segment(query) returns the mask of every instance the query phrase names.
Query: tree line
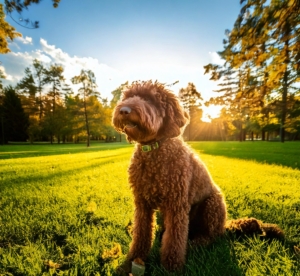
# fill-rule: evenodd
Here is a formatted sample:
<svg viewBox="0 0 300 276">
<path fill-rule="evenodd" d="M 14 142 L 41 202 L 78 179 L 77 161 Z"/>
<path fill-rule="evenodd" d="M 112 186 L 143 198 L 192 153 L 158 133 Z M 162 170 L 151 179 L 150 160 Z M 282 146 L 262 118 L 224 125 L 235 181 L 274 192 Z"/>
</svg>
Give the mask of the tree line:
<svg viewBox="0 0 300 276">
<path fill-rule="evenodd" d="M 24 72 L 24 77 L 19 81 L 15 87 L 9 86 L 3 88 L 0 94 L 0 116 L 1 122 L 0 126 L 1 140 L 3 144 L 9 141 L 23 141 L 28 140 L 31 142 L 37 141 L 64 142 L 78 142 L 82 140 L 87 141 L 87 146 L 90 146 L 90 139 L 101 140 L 114 140 L 116 135 L 110 123 L 112 110 L 120 97 L 124 84 L 114 91 L 112 100 L 109 104 L 107 99 L 101 98 L 97 88 L 95 76 L 91 70 L 83 70 L 71 79 L 71 83 L 78 86 L 78 90 L 75 92 L 66 84 L 64 74 L 64 68 L 58 64 L 51 65 L 47 68 L 43 63 L 35 59 L 31 67 L 26 68 Z"/>
<path fill-rule="evenodd" d="M 122 92 L 129 82 L 122 84 L 112 92 L 112 98 L 109 102 L 106 98 L 102 98 L 97 90 L 96 78 L 92 71 L 82 69 L 79 74 L 71 78 L 71 82 L 79 87 L 75 92 L 65 83 L 64 69 L 61 65 L 54 64 L 47 67 L 40 61 L 35 59 L 31 67 L 25 68 L 23 77 L 15 87 L 9 86 L 3 88 L 0 77 L 0 140 L 2 144 L 12 141 L 46 141 L 52 143 L 78 142 L 83 141 L 90 147 L 90 140 L 121 141 L 123 136 L 119 134 L 111 127 L 111 116 L 114 108 L 121 97 Z M 247 109 L 243 106 L 244 102 L 235 95 L 234 101 L 227 106 L 225 102 L 218 118 L 212 118 L 210 123 L 203 121 L 203 105 L 208 105 L 216 103 L 220 104 L 221 96 L 215 97 L 205 102 L 194 84 L 190 82 L 186 88 L 180 88 L 178 95 L 182 104 L 190 116 L 190 121 L 183 134 L 185 140 L 238 140 L 242 141 L 246 139 L 252 140 L 256 138 L 267 140 L 273 139 L 280 134 L 281 105 L 271 105 L 272 109 L 268 109 L 268 120 L 265 122 L 264 106 L 252 104 L 248 104 Z M 300 124 L 299 116 L 287 117 L 286 122 L 292 121 L 294 128 L 290 132 L 290 128 L 286 127 L 287 138 L 294 140 L 300 138 L 300 129 L 296 126 Z M 294 103 L 288 110 L 288 114 L 300 114 L 300 100 L 297 94 L 294 99 Z M 245 108 L 244 112 L 238 112 L 242 106 Z"/>
</svg>

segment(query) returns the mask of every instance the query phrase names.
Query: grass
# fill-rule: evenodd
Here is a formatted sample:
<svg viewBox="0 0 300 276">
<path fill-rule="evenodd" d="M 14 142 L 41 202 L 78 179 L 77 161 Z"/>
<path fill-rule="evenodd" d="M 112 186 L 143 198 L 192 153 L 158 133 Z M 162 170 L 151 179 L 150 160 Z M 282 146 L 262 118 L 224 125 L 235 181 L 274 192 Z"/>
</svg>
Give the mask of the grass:
<svg viewBox="0 0 300 276">
<path fill-rule="evenodd" d="M 39 143 L 34 144 L 24 143 L 18 143 L 11 145 L 0 146 L 0 159 L 21 158 L 33 157 L 44 156 L 81 153 L 98 152 L 104 150 L 110 150 L 128 147 L 132 146 L 125 142 L 119 143 L 92 142 L 91 147 L 87 148 L 84 143 L 76 144 L 69 143 L 63 144 L 59 144 Z"/>
<path fill-rule="evenodd" d="M 118 143 L 106 144 L 94 144 L 88 149 L 83 145 L 17 145 L 0 147 L 0 275 L 116 275 L 115 269 L 124 259 L 131 240 L 127 227 L 133 217 L 133 199 L 127 183 L 127 169 L 132 151 L 132 146 Z M 187 261 L 183 271 L 179 273 L 168 273 L 160 266 L 159 255 L 159 240 L 155 240 L 152 250 L 146 264 L 146 275 L 273 275 L 299 275 L 300 267 L 300 256 L 294 252 L 294 246 L 300 246 L 300 172 L 299 167 L 300 143 L 274 143 L 252 142 L 241 143 L 229 142 L 192 142 L 191 145 L 206 164 L 216 182 L 222 189 L 226 197 L 229 218 L 255 217 L 264 221 L 279 224 L 285 233 L 285 241 L 267 240 L 257 237 L 248 237 L 241 239 L 229 236 L 221 238 L 209 247 L 189 247 Z"/>
<path fill-rule="evenodd" d="M 261 163 L 274 164 L 286 166 L 293 168 L 300 169 L 300 142 L 287 142 L 283 143 L 275 142 L 247 141 L 249 142 L 224 142 L 220 143 L 212 142 L 189 142 L 193 147 L 201 153 L 212 155 L 223 156 L 233 158 L 237 158 L 247 160 L 253 160 Z"/>
</svg>

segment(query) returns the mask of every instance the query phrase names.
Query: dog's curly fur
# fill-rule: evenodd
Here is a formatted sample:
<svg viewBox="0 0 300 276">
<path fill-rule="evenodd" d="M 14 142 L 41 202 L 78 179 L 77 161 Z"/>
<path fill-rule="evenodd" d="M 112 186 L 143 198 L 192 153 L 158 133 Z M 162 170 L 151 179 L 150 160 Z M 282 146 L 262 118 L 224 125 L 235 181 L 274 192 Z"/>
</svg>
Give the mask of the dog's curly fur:
<svg viewBox="0 0 300 276">
<path fill-rule="evenodd" d="M 150 250 L 153 238 L 154 218 L 154 210 L 159 209 L 163 216 L 164 228 L 161 250 L 161 261 L 164 267 L 169 270 L 176 270 L 181 268 L 185 261 L 188 238 L 197 244 L 207 245 L 223 234 L 226 228 L 226 204 L 220 189 L 213 181 L 206 167 L 184 142 L 180 135 L 183 128 L 189 121 L 189 116 L 181 106 L 177 97 L 162 84 L 150 81 L 144 82 L 135 82 L 124 91 L 122 99 L 117 105 L 114 110 L 112 122 L 116 130 L 125 133 L 128 141 L 137 143 L 128 171 L 129 175 L 129 181 L 133 192 L 135 207 L 133 234 L 133 240 L 127 258 L 128 262 L 138 258 L 145 260 Z M 247 232 L 247 220 L 240 221 L 243 230 Z M 144 145 L 149 145 L 150 151 L 146 152 L 142 150 Z M 232 222 L 231 227 L 235 227 Z"/>
</svg>

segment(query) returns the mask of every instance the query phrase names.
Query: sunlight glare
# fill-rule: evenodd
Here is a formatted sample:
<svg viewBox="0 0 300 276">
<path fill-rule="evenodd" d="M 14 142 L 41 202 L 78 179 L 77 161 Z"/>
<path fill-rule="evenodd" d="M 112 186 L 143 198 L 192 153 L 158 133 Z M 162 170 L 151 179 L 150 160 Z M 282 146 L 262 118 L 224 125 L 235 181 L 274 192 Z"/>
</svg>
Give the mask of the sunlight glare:
<svg viewBox="0 0 300 276">
<path fill-rule="evenodd" d="M 203 108 L 203 114 L 202 121 L 207 122 L 211 122 L 211 119 L 218 118 L 220 114 L 220 110 L 222 109 L 222 106 L 219 106 L 211 105 L 207 107 L 205 106 L 201 107 Z"/>
</svg>

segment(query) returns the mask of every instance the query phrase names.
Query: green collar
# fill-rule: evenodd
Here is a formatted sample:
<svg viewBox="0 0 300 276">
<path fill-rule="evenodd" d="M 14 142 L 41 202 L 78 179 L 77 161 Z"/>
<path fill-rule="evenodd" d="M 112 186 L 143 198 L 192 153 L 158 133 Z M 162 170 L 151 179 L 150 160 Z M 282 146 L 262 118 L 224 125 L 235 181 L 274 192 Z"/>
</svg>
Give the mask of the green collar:
<svg viewBox="0 0 300 276">
<path fill-rule="evenodd" d="M 158 149 L 159 147 L 159 142 L 157 141 L 150 144 L 146 145 L 141 145 L 141 148 L 142 152 L 150 152 L 152 150 Z"/>
</svg>

